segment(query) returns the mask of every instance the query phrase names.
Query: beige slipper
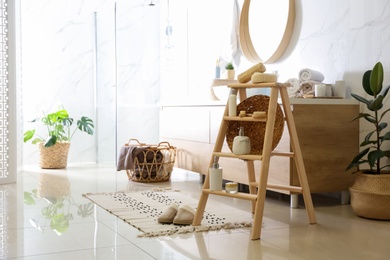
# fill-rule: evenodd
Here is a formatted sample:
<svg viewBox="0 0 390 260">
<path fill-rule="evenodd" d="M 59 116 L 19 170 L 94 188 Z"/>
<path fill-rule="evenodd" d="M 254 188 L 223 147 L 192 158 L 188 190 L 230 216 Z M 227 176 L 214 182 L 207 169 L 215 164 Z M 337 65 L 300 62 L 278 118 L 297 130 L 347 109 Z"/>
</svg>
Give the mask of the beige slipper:
<svg viewBox="0 0 390 260">
<path fill-rule="evenodd" d="M 173 203 L 171 203 L 167 209 L 159 216 L 158 221 L 159 223 L 166 224 L 172 224 L 174 219 L 177 214 L 178 210 L 178 208 L 177 204 Z"/>
<path fill-rule="evenodd" d="M 191 206 L 185 205 L 181 205 L 183 206 L 180 206 L 176 215 L 176 216 L 173 221 L 173 224 L 180 225 L 191 225 L 193 221 L 195 213 L 195 210 L 190 207 Z"/>
</svg>

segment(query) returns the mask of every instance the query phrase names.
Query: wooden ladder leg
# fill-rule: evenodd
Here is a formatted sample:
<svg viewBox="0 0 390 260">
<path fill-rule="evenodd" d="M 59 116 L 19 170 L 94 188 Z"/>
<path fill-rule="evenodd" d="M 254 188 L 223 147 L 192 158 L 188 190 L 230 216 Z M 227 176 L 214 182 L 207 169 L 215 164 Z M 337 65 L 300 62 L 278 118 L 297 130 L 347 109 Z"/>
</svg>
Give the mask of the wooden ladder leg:
<svg viewBox="0 0 390 260">
<path fill-rule="evenodd" d="M 247 163 L 248 180 L 249 184 L 249 190 L 250 194 L 256 194 L 257 190 L 257 187 L 250 184 L 256 182 L 255 172 L 254 165 L 254 161 L 250 160 L 248 160 Z M 256 212 L 255 211 L 255 207 L 256 207 L 255 201 L 252 201 L 252 213 Z"/>
<path fill-rule="evenodd" d="M 274 127 L 276 115 L 277 108 L 278 88 L 274 86 L 271 90 L 270 100 L 268 109 L 267 114 L 267 121 L 264 139 L 263 149 L 262 156 L 263 158 L 261 162 L 260 173 L 255 211 L 254 218 L 254 223 L 252 229 L 251 239 L 253 240 L 260 239 L 263 217 L 265 201 L 268 176 L 270 161 L 272 146 Z"/>
<path fill-rule="evenodd" d="M 201 194 L 196 211 L 192 225 L 197 226 L 201 224 L 201 222 L 207 202 L 209 194 L 204 192 L 204 189 L 209 189 L 209 172 L 207 172 L 205 180 L 203 186 Z M 213 152 L 220 152 L 222 149 L 223 144 L 225 137 L 228 125 L 228 122 L 225 121 L 222 116 L 221 126 L 218 133 Z M 214 161 L 214 155 L 212 155 L 209 164 L 209 168 L 211 167 Z M 224 114 L 223 116 L 229 115 L 228 114 L 228 103 L 225 108 Z"/>
<path fill-rule="evenodd" d="M 294 155 L 295 163 L 297 170 L 300 184 L 302 189 L 302 193 L 310 225 L 317 223 L 314 209 L 310 191 L 307 178 L 306 172 L 300 147 L 294 119 L 292 113 L 288 95 L 287 90 L 284 86 L 280 90 L 281 97 L 287 123 L 290 136 L 290 140 L 292 148 Z"/>
</svg>

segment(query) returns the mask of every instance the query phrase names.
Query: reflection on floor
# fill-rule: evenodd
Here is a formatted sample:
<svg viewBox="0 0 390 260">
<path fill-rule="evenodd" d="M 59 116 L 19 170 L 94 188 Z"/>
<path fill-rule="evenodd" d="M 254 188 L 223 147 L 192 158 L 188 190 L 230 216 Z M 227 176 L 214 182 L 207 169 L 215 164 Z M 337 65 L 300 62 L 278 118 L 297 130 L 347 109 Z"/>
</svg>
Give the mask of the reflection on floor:
<svg viewBox="0 0 390 260">
<path fill-rule="evenodd" d="M 339 200 L 312 195 L 317 216 L 318 224 L 310 226 L 302 202 L 298 209 L 290 209 L 288 199 L 276 196 L 267 197 L 261 240 L 254 241 L 250 239 L 250 228 L 186 234 L 149 238 L 138 238 L 139 231 L 92 204 L 80 195 L 89 192 L 106 192 L 148 189 L 152 187 L 172 187 L 198 199 L 201 188 L 198 174 L 178 169 L 174 170 L 170 182 L 147 184 L 128 182 L 125 172 L 116 172 L 115 166 L 89 165 L 69 165 L 66 170 L 43 170 L 35 166 L 28 167 L 19 175 L 17 184 L 0 186 L 0 217 L 1 221 L 0 232 L 0 259 L 73 259 L 203 259 L 389 259 L 390 251 L 389 241 L 390 235 L 390 222 L 369 220 L 357 217 L 352 211 L 349 205 L 340 205 Z M 216 200 L 250 211 L 250 202 L 229 198 L 210 196 L 210 200 Z"/>
</svg>

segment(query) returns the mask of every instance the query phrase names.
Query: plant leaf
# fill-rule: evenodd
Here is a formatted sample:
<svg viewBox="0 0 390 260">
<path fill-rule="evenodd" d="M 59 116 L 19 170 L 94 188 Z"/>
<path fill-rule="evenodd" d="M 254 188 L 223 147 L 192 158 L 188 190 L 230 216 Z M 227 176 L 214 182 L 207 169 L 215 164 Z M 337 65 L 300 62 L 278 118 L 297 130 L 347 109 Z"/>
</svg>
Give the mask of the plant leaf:
<svg viewBox="0 0 390 260">
<path fill-rule="evenodd" d="M 67 118 L 62 119 L 62 123 L 64 126 L 68 126 L 68 127 L 72 126 L 74 119 L 72 118 L 67 117 Z"/>
<path fill-rule="evenodd" d="M 25 132 L 24 135 L 24 143 L 25 143 L 31 139 L 34 135 L 35 134 L 35 130 L 29 130 Z"/>
<path fill-rule="evenodd" d="M 35 144 L 43 142 L 44 141 L 40 138 L 35 138 L 32 142 L 32 144 Z"/>
<path fill-rule="evenodd" d="M 371 137 L 376 131 L 371 131 L 373 132 L 368 133 L 365 138 L 364 141 L 359 145 L 362 146 L 360 147 L 365 146 L 369 144 L 375 143 L 375 141 L 371 141 L 370 139 Z"/>
<path fill-rule="evenodd" d="M 390 88 L 390 85 L 388 86 L 383 90 L 382 94 L 385 98 Z"/>
<path fill-rule="evenodd" d="M 361 164 L 367 162 L 365 161 L 361 161 L 362 157 L 363 157 L 369 152 L 370 148 L 365 148 L 367 149 L 362 150 L 359 154 L 354 157 L 349 165 L 347 166 L 346 171 L 354 167 L 356 167 Z"/>
<path fill-rule="evenodd" d="M 373 101 L 370 101 L 356 94 L 352 93 L 351 92 L 351 96 L 355 98 L 357 100 L 367 105 L 368 106 L 370 106 L 372 102 Z"/>
<path fill-rule="evenodd" d="M 372 71 L 373 70 L 370 70 L 366 71 L 363 75 L 362 80 L 362 84 L 363 88 L 367 94 L 372 95 L 370 96 L 374 96 L 374 95 L 372 91 L 370 85 L 370 79 Z"/>
<path fill-rule="evenodd" d="M 94 127 L 93 120 L 87 117 L 84 116 L 79 120 L 77 122 L 78 129 L 91 135 L 94 133 Z"/>
<path fill-rule="evenodd" d="M 380 138 L 382 142 L 386 140 L 390 140 L 390 132 L 387 132 L 386 134 L 380 137 Z"/>
<path fill-rule="evenodd" d="M 379 121 L 381 121 L 385 114 L 390 111 L 390 108 L 388 109 L 383 112 L 382 113 L 380 117 Z"/>
<path fill-rule="evenodd" d="M 369 110 L 373 111 L 377 111 L 383 107 L 383 98 L 385 98 L 381 95 L 380 95 L 376 97 L 368 107 Z"/>
<path fill-rule="evenodd" d="M 384 155 L 382 151 L 380 150 L 375 150 L 371 152 L 368 155 L 368 162 L 371 167 L 375 167 L 374 166 L 376 163 L 376 161 L 383 157 L 384 157 Z"/>
<path fill-rule="evenodd" d="M 388 125 L 388 123 L 387 122 L 383 122 L 378 125 L 378 130 L 379 132 L 386 128 Z"/>
<path fill-rule="evenodd" d="M 370 87 L 375 97 L 376 96 L 382 91 L 383 76 L 384 74 L 382 63 L 381 65 L 381 62 L 377 62 L 374 67 L 371 73 L 370 78 Z"/>
<path fill-rule="evenodd" d="M 50 136 L 48 140 L 45 142 L 44 146 L 46 147 L 50 147 L 56 144 L 57 140 L 57 136 L 53 135 L 51 136 Z"/>
</svg>

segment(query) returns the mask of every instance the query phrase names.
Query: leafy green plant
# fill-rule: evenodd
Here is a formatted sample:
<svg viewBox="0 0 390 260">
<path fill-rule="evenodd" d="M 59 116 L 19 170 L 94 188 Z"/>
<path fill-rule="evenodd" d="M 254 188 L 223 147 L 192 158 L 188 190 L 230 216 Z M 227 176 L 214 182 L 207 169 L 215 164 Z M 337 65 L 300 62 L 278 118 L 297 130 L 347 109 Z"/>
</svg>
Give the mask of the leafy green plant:
<svg viewBox="0 0 390 260">
<path fill-rule="evenodd" d="M 383 101 L 389 90 L 390 86 L 388 86 L 382 90 L 384 73 L 382 64 L 379 61 L 372 69 L 365 72 L 362 79 L 362 84 L 364 91 L 373 98 L 367 99 L 356 94 L 352 93 L 351 96 L 360 102 L 365 104 L 369 112 L 362 112 L 352 120 L 364 119 L 369 123 L 373 125 L 373 130 L 368 133 L 359 147 L 366 147 L 354 157 L 346 169 L 347 170 L 356 167 L 359 169 L 360 164 L 368 164 L 370 168 L 369 170 L 364 170 L 365 173 L 374 174 L 380 174 L 383 169 L 390 166 L 389 164 L 382 166 L 381 163 L 381 158 L 390 157 L 390 150 L 383 150 L 382 146 L 384 142 L 390 140 L 390 131 L 383 134 L 388 125 L 388 123 L 384 121 L 385 114 L 390 111 L 390 108 L 383 111 Z"/>
<path fill-rule="evenodd" d="M 24 141 L 25 143 L 30 140 L 35 136 L 38 138 L 33 139 L 31 143 L 35 144 L 43 142 L 45 147 L 49 147 L 54 145 L 58 142 L 70 142 L 77 129 L 90 135 L 93 135 L 94 131 L 94 125 L 93 120 L 85 116 L 82 116 L 81 119 L 77 120 L 76 127 L 72 130 L 71 130 L 74 120 L 73 118 L 70 118 L 68 113 L 62 105 L 57 111 L 52 113 L 46 114 L 44 113 L 42 118 L 37 118 L 31 121 L 32 123 L 41 121 L 46 126 L 47 130 L 47 138 L 43 138 L 36 133 L 36 129 L 28 130 L 24 133 Z"/>
<path fill-rule="evenodd" d="M 234 67 L 232 63 L 228 63 L 225 67 L 226 70 L 234 70 Z"/>
</svg>

